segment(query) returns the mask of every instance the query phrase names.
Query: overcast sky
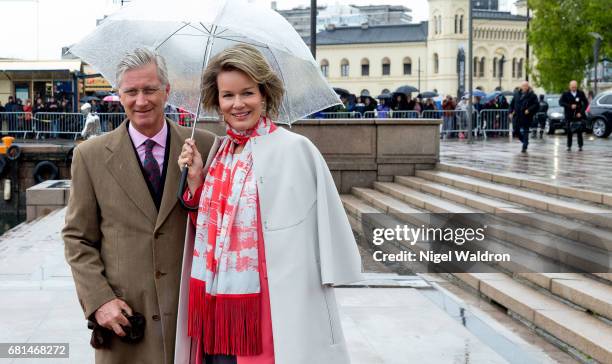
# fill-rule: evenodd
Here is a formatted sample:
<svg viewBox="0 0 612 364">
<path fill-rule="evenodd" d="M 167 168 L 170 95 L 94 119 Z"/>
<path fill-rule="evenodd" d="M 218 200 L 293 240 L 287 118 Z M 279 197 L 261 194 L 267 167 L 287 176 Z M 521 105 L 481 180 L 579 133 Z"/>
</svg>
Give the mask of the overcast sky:
<svg viewBox="0 0 612 364">
<path fill-rule="evenodd" d="M 40 59 L 61 59 L 61 47 L 78 42 L 82 37 L 95 28 L 96 20 L 119 9 L 121 0 L 0 0 L 0 58 L 15 58 L 31 60 Z M 427 19 L 428 11 L 427 0 L 351 0 L 347 1 L 327 0 L 318 0 L 318 5 L 340 3 L 361 5 L 380 4 L 404 5 L 412 10 L 413 19 L 416 23 Z M 277 0 L 277 9 L 287 9 L 299 6 L 310 6 L 310 0 Z M 270 0 L 252 0 L 270 7 Z M 168 0 L 168 4 L 172 4 L 172 0 Z"/>
</svg>

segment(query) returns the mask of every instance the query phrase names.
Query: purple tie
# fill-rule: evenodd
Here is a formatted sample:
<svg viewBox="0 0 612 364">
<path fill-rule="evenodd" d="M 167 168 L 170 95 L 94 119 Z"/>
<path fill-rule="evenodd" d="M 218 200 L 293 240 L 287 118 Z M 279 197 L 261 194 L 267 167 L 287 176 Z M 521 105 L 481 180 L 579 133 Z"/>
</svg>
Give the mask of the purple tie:
<svg viewBox="0 0 612 364">
<path fill-rule="evenodd" d="M 152 152 L 156 142 L 150 138 L 145 141 L 145 156 L 143 165 L 146 176 L 148 180 L 153 188 L 155 194 L 157 195 L 160 192 L 161 176 L 159 165 Z"/>
</svg>

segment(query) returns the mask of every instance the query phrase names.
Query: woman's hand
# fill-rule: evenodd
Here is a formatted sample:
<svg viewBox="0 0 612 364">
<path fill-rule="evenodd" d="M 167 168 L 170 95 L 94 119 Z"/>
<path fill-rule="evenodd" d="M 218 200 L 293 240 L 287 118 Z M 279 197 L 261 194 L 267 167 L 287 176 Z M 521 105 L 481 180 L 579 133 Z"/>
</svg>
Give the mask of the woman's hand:
<svg viewBox="0 0 612 364">
<path fill-rule="evenodd" d="M 186 164 L 189 168 L 187 178 L 188 186 L 191 194 L 194 195 L 196 190 L 202 185 L 204 177 L 203 168 L 203 160 L 201 155 L 198 151 L 194 139 L 186 139 L 178 160 L 179 168 L 183 168 Z"/>
</svg>

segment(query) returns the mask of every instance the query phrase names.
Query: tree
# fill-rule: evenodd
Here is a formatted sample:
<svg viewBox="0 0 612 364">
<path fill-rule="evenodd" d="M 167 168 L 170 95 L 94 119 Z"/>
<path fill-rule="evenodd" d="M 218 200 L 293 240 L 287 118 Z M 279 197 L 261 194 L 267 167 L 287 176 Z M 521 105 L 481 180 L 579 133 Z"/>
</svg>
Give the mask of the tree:
<svg viewBox="0 0 612 364">
<path fill-rule="evenodd" d="M 529 0 L 528 3 L 533 15 L 528 36 L 529 43 L 533 48 L 536 60 L 535 65 L 530 67 L 529 71 L 533 76 L 536 84 L 551 92 L 559 92 L 565 90 L 569 81 L 575 79 L 580 83 L 584 78 L 588 69 L 593 66 L 593 48 L 594 38 L 588 34 L 595 31 L 604 37 L 600 50 L 600 60 L 607 55 L 612 55 L 612 19 L 610 12 L 611 0 Z"/>
</svg>

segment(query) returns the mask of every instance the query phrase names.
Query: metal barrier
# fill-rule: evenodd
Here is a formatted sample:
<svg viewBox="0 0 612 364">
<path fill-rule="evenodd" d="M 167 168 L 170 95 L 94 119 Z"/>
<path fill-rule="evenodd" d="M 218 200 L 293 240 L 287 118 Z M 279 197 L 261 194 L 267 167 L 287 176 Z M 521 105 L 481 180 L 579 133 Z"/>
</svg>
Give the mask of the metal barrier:
<svg viewBox="0 0 612 364">
<path fill-rule="evenodd" d="M 508 110 L 500 109 L 486 109 L 480 111 L 479 116 L 479 130 L 481 130 L 482 134 L 485 138 L 488 136 L 501 136 L 507 134 L 511 134 L 511 121 L 508 115 Z"/>
<path fill-rule="evenodd" d="M 374 119 L 375 118 L 379 119 L 384 118 L 391 118 L 392 116 L 391 117 L 392 112 L 390 111 L 382 111 L 376 110 L 374 111 L 368 111 L 364 113 L 363 117 L 366 118 Z"/>
<path fill-rule="evenodd" d="M 361 118 L 363 117 L 361 113 L 353 111 L 354 112 L 320 112 L 315 114 L 314 113 L 312 117 L 316 119 L 352 119 Z"/>
<path fill-rule="evenodd" d="M 126 117 L 126 113 L 99 113 L 95 114 L 100 118 L 100 124 L 103 132 L 108 132 L 113 130 L 117 127 L 124 121 Z"/>
<path fill-rule="evenodd" d="M 1 135 L 21 136 L 25 138 L 32 132 L 32 128 L 33 116 L 31 112 L 0 112 L 0 131 Z"/>
<path fill-rule="evenodd" d="M 412 110 L 394 110 L 396 111 L 391 111 L 391 116 L 392 118 L 401 119 L 415 119 L 420 118 L 420 115 L 418 111 Z"/>
<path fill-rule="evenodd" d="M 80 113 L 70 113 L 48 112 L 40 112 L 35 114 L 33 125 L 33 131 L 37 139 L 43 136 L 47 136 L 51 138 L 56 138 L 60 135 L 73 135 L 75 140 L 82 130 L 85 116 Z"/>
<path fill-rule="evenodd" d="M 25 138 L 46 136 L 52 138 L 67 136 L 78 138 L 82 130 L 85 118 L 82 113 L 57 113 L 41 112 L 36 114 L 21 112 L 0 112 L 0 134 Z M 362 114 L 358 112 L 321 112 L 310 116 L 310 118 L 331 119 L 387 118 L 408 119 L 424 118 L 441 119 L 440 134 L 443 138 L 467 138 L 468 120 L 467 110 L 427 110 L 420 113 L 413 110 L 408 111 L 369 111 Z M 508 114 L 508 110 L 485 109 L 478 112 L 474 110 L 472 120 L 474 137 L 480 135 L 485 138 L 492 136 L 512 135 L 512 121 Z M 98 113 L 103 132 L 109 132 L 118 127 L 126 118 L 126 113 Z M 176 113 L 167 113 L 166 116 L 180 125 L 191 127 L 195 119 L 195 115 L 188 112 L 180 112 Z M 202 117 L 199 119 L 214 120 L 218 119 L 213 117 Z M 543 113 L 537 113 L 534 119 L 536 120 Z"/>
</svg>

